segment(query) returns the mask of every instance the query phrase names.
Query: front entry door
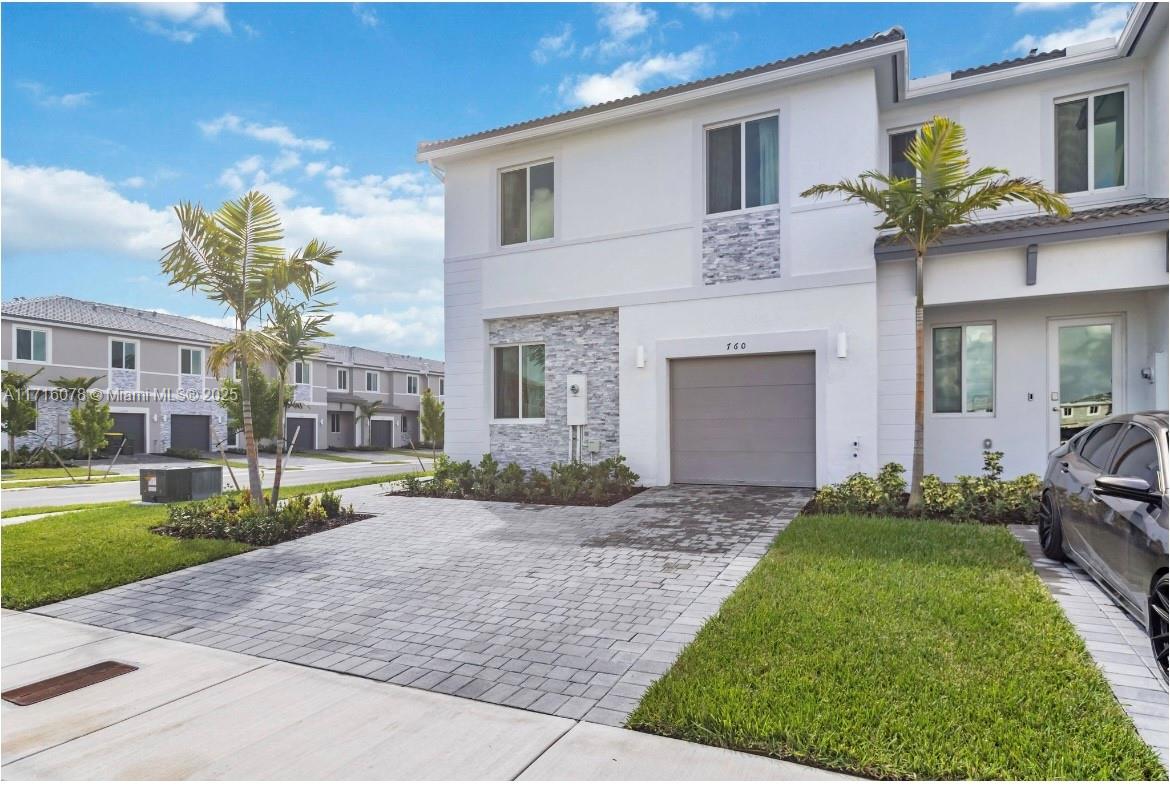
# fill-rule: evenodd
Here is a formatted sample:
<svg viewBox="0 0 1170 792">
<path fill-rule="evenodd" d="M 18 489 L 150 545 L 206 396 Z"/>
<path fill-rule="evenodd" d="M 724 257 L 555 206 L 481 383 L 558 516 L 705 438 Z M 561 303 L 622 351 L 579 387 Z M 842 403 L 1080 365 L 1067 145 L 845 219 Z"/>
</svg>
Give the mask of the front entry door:
<svg viewBox="0 0 1170 792">
<path fill-rule="evenodd" d="M 1049 319 L 1048 334 L 1048 403 L 1050 408 L 1048 438 L 1051 450 L 1084 428 L 1111 415 L 1125 411 L 1123 368 L 1124 342 L 1124 326 L 1120 316 L 1102 316 L 1071 319 Z"/>
</svg>

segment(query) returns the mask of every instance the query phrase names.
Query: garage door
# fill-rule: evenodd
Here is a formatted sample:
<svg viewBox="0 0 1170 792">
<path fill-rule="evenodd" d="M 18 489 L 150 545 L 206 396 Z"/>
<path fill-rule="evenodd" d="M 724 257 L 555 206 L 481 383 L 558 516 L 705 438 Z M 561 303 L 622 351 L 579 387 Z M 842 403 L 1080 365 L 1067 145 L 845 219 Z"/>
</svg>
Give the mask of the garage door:
<svg viewBox="0 0 1170 792">
<path fill-rule="evenodd" d="M 815 355 L 808 353 L 761 356 L 672 360 L 671 365 L 671 449 L 672 481 L 679 483 L 751 484 L 793 486 L 815 486 L 816 470 L 815 441 Z"/>
<path fill-rule="evenodd" d="M 295 433 L 296 437 L 294 449 L 300 451 L 312 451 L 315 447 L 315 434 L 316 420 L 312 418 L 286 418 L 286 437 L 288 442 L 292 442 Z M 298 427 L 300 431 L 297 433 Z"/>
<path fill-rule="evenodd" d="M 371 422 L 371 445 L 376 447 L 387 448 L 392 447 L 392 440 L 393 420 L 378 420 Z"/>
<path fill-rule="evenodd" d="M 187 450 L 209 451 L 211 446 L 210 417 L 202 415 L 187 415 L 175 414 L 170 416 L 171 432 L 171 448 Z"/>
<path fill-rule="evenodd" d="M 122 450 L 123 455 L 130 454 L 143 453 L 147 450 L 145 442 L 145 415 L 136 413 L 111 413 L 114 423 L 112 432 L 123 434 L 126 438 L 126 443 Z M 112 442 L 105 452 L 111 455 L 117 452 L 118 448 L 117 443 Z"/>
</svg>

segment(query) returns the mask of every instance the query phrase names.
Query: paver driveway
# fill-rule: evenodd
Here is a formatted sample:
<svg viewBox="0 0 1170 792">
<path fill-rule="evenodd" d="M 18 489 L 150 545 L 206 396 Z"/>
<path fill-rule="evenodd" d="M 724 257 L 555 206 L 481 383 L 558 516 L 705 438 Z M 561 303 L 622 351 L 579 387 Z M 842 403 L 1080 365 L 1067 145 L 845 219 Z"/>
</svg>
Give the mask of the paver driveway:
<svg viewBox="0 0 1170 792">
<path fill-rule="evenodd" d="M 375 487 L 347 491 L 347 499 L 376 517 L 310 537 L 38 609 L 40 613 L 106 627 L 164 637 L 547 713 L 616 725 L 623 723 L 648 685 L 662 673 L 806 502 L 809 491 L 765 488 L 676 486 L 649 490 L 610 508 L 532 506 L 382 496 Z"/>
</svg>

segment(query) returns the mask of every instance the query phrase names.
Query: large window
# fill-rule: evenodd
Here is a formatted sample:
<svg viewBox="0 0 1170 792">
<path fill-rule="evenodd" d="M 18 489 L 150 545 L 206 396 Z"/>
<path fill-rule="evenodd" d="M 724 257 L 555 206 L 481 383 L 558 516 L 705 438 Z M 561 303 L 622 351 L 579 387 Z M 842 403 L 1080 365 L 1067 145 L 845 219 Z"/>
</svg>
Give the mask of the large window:
<svg viewBox="0 0 1170 792">
<path fill-rule="evenodd" d="M 338 369 L 336 381 L 337 389 L 343 391 L 348 390 L 349 385 L 348 370 L 344 369 Z"/>
<path fill-rule="evenodd" d="M 111 340 L 111 368 L 115 369 L 134 370 L 137 368 L 136 361 L 136 342 L 120 340 Z"/>
<path fill-rule="evenodd" d="M 779 186 L 778 115 L 764 117 L 710 128 L 706 132 L 706 160 L 707 214 L 713 214 L 778 204 Z"/>
<path fill-rule="evenodd" d="M 503 171 L 500 175 L 500 202 L 501 244 L 506 245 L 552 238 L 554 234 L 554 166 L 551 161 Z"/>
<path fill-rule="evenodd" d="M 543 419 L 545 415 L 545 347 L 542 343 L 495 347 L 494 352 L 494 418 L 499 419 Z"/>
<path fill-rule="evenodd" d="M 415 375 L 408 375 L 406 378 L 406 389 L 407 394 L 418 394 L 419 390 L 419 378 Z"/>
<path fill-rule="evenodd" d="M 293 366 L 294 384 L 310 384 L 310 364 L 306 361 L 295 361 Z"/>
<path fill-rule="evenodd" d="M 988 414 L 994 412 L 995 356 L 994 324 L 968 324 L 934 328 L 932 335 L 932 407 L 933 413 L 968 414 Z"/>
<path fill-rule="evenodd" d="M 1115 91 L 1057 102 L 1055 109 L 1057 191 L 1064 193 L 1075 193 L 1123 186 L 1125 182 L 1125 92 Z"/>
<path fill-rule="evenodd" d="M 375 392 L 379 391 L 379 376 L 377 372 L 367 371 L 365 374 L 365 379 L 366 391 L 371 392 Z"/>
<path fill-rule="evenodd" d="M 44 330 L 20 327 L 16 329 L 16 350 L 15 359 L 20 360 L 38 362 L 47 362 L 48 356 L 48 333 Z"/>
<path fill-rule="evenodd" d="M 889 152 L 890 156 L 889 167 L 889 175 L 898 178 L 915 178 L 916 170 L 908 160 L 906 155 L 910 145 L 914 140 L 917 134 L 916 130 L 894 133 L 889 136 Z"/>
<path fill-rule="evenodd" d="M 180 351 L 180 368 L 181 374 L 188 375 L 203 375 L 203 350 L 183 348 Z"/>
</svg>

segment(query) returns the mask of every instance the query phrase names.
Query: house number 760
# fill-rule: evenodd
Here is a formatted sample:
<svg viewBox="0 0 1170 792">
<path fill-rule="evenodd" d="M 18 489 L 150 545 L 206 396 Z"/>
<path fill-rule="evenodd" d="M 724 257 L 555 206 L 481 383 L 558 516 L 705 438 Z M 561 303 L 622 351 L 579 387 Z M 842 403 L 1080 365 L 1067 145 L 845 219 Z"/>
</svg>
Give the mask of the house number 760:
<svg viewBox="0 0 1170 792">
<path fill-rule="evenodd" d="M 732 350 L 741 351 L 747 349 L 747 342 L 728 342 L 727 345 L 727 350 Z"/>
</svg>

